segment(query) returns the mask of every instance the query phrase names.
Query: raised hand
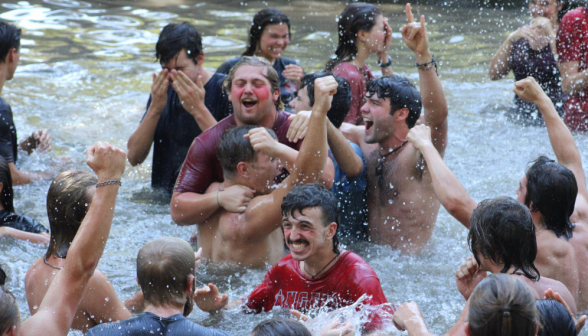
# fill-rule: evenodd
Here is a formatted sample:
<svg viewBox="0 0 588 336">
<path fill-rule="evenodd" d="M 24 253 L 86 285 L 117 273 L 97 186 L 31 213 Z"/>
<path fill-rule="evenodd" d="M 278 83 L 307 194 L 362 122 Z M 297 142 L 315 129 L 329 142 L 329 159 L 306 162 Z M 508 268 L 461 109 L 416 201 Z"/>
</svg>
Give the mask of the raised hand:
<svg viewBox="0 0 588 336">
<path fill-rule="evenodd" d="M 245 212 L 249 203 L 254 196 L 255 190 L 245 186 L 239 185 L 234 185 L 227 188 L 218 191 L 218 198 L 219 206 L 228 211 L 234 213 L 240 213 Z"/>
<path fill-rule="evenodd" d="M 96 144 L 88 148 L 86 152 L 88 166 L 95 172 L 98 177 L 98 182 L 102 182 L 110 180 L 120 180 L 125 169 L 126 153 L 122 150 L 107 143 L 101 142 L 97 142 Z"/>
<path fill-rule="evenodd" d="M 407 140 L 417 149 L 421 150 L 424 146 L 431 145 L 432 147 L 431 131 L 430 127 L 423 124 L 421 124 L 413 127 L 409 132 L 407 136 Z"/>
<path fill-rule="evenodd" d="M 205 91 L 201 76 L 198 77 L 195 83 L 185 74 L 181 71 L 173 70 L 171 72 L 171 77 L 173 81 L 173 87 L 180 99 L 181 103 L 185 110 L 193 116 L 205 108 L 204 99 L 205 101 Z"/>
<path fill-rule="evenodd" d="M 425 18 L 422 14 L 420 18 L 420 23 L 415 22 L 415 20 L 411 10 L 411 6 L 408 2 L 406 5 L 406 16 L 409 23 L 401 28 L 402 37 L 405 44 L 414 52 L 420 55 L 429 51 L 429 45 L 427 35 L 427 31 L 425 23 Z"/>
<path fill-rule="evenodd" d="M 487 272 L 479 272 L 479 266 L 476 261 L 474 257 L 468 257 L 465 264 L 461 265 L 461 267 L 457 270 L 455 275 L 456 281 L 457 286 L 459 291 L 465 299 L 467 301 L 471 295 L 476 286 L 487 276 Z"/>
<path fill-rule="evenodd" d="M 244 137 L 249 139 L 252 146 L 255 151 L 262 151 L 271 157 L 275 157 L 279 156 L 280 149 L 282 145 L 275 139 L 270 135 L 266 128 L 262 127 L 258 127 L 250 130 Z"/>
<path fill-rule="evenodd" d="M 315 81 L 315 87 L 314 91 L 315 95 L 315 101 L 313 106 L 313 110 L 321 113 L 325 115 L 330 109 L 333 96 L 337 91 L 338 85 L 336 81 L 333 76 L 324 76 L 326 77 L 317 78 Z"/>
<path fill-rule="evenodd" d="M 219 310 L 223 308 L 227 305 L 229 297 L 227 294 L 220 294 L 219 290 L 214 284 L 210 283 L 202 288 L 197 289 L 194 294 L 194 300 L 196 304 L 202 311 L 209 312 L 214 312 Z"/>
<path fill-rule="evenodd" d="M 157 75 L 153 73 L 153 83 L 151 89 L 151 106 L 156 114 L 161 114 L 164 110 L 167 104 L 168 88 L 169 81 L 168 76 L 169 72 L 168 69 L 164 69 Z"/>
<path fill-rule="evenodd" d="M 297 143 L 297 141 L 303 139 L 306 135 L 311 114 L 311 111 L 301 111 L 296 114 L 290 115 L 288 119 L 291 121 L 287 134 L 287 139 L 291 142 Z"/>
<path fill-rule="evenodd" d="M 576 319 L 575 315 L 574 315 L 569 306 L 561 296 L 559 293 L 555 292 L 551 289 L 549 289 L 545 291 L 544 296 L 545 294 L 545 299 L 549 299 L 557 301 L 564 305 L 564 306 L 570 314 L 576 326 L 576 331 L 579 335 L 584 326 L 586 322 L 587 317 L 586 315 L 582 315 L 579 319 Z"/>
<path fill-rule="evenodd" d="M 528 77 L 524 79 L 516 82 L 515 81 L 513 92 L 518 96 L 523 99 L 527 101 L 532 102 L 537 104 L 540 100 L 545 99 L 549 99 L 541 87 L 536 81 L 533 77 Z"/>
<path fill-rule="evenodd" d="M 397 328 L 401 330 L 407 330 L 407 321 L 418 322 L 426 327 L 426 325 L 421 311 L 416 302 L 406 302 L 397 309 L 393 316 L 393 321 Z"/>
<path fill-rule="evenodd" d="M 51 144 L 52 140 L 51 136 L 48 130 L 47 129 L 44 129 L 33 132 L 31 136 L 36 149 L 41 152 L 50 151 L 52 148 Z"/>
<path fill-rule="evenodd" d="M 389 24 L 387 19 L 385 17 L 384 19 L 384 27 L 386 34 L 385 38 L 384 39 L 382 48 L 377 54 L 378 58 L 381 62 L 386 63 L 388 62 L 388 56 L 387 52 L 391 43 L 393 37 L 392 36 L 392 29 Z"/>
<path fill-rule="evenodd" d="M 284 77 L 289 80 L 293 81 L 300 87 L 302 77 L 304 76 L 304 72 L 301 66 L 294 64 L 290 64 L 285 66 L 285 70 L 283 72 Z"/>
</svg>

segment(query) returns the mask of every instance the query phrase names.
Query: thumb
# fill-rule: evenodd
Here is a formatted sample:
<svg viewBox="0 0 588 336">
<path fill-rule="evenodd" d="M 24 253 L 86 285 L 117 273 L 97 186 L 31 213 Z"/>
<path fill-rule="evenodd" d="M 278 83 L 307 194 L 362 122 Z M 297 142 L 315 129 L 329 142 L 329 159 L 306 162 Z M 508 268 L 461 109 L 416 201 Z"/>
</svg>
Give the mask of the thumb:
<svg viewBox="0 0 588 336">
<path fill-rule="evenodd" d="M 224 294 L 222 298 L 221 303 L 226 304 L 228 302 L 229 298 L 228 294 Z"/>
<path fill-rule="evenodd" d="M 248 134 L 244 134 L 244 136 L 242 136 L 246 139 L 249 139 L 250 137 L 250 135 Z"/>
<path fill-rule="evenodd" d="M 294 114 L 290 114 L 292 115 L 288 116 L 288 120 L 291 121 L 295 118 L 296 115 Z"/>
</svg>

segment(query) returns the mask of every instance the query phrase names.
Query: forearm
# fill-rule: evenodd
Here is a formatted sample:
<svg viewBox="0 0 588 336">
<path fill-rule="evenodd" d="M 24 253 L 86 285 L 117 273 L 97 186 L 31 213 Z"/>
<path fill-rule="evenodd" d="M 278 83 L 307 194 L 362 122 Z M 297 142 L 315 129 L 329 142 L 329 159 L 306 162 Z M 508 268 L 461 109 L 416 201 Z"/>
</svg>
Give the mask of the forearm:
<svg viewBox="0 0 588 336">
<path fill-rule="evenodd" d="M 202 223 L 205 221 L 220 208 L 216 192 L 203 194 L 188 192 L 182 193 L 174 192 L 170 205 L 172 218 L 177 225 L 192 225 Z"/>
<path fill-rule="evenodd" d="M 511 64 L 511 56 L 513 44 L 510 35 L 503 43 L 500 47 L 496 53 L 492 58 L 490 62 L 489 73 L 491 80 L 498 80 L 502 78 L 507 75 L 510 70 Z"/>
<path fill-rule="evenodd" d="M 9 167 L 14 185 L 23 185 L 31 183 L 35 181 L 43 179 L 48 177 L 48 175 L 43 173 L 26 172 L 18 170 L 14 164 L 14 163 L 10 162 Z"/>
<path fill-rule="evenodd" d="M 319 112 L 314 111 L 315 105 L 309 121 L 308 131 L 297 158 L 293 169 L 291 172 L 294 183 L 314 183 L 319 182 L 324 172 L 328 157 L 326 129 L 326 117 Z"/>
<path fill-rule="evenodd" d="M 16 229 L 9 227 L 0 227 L 0 236 L 4 236 L 13 238 L 26 241 L 37 244 L 49 244 L 50 238 L 46 235 L 34 233 L 27 232 Z"/>
<path fill-rule="evenodd" d="M 355 152 L 347 140 L 343 135 L 331 122 L 327 122 L 327 137 L 329 146 L 333 155 L 339 166 L 346 176 L 352 178 L 360 175 L 364 168 L 363 161 Z"/>
<path fill-rule="evenodd" d="M 206 106 L 203 105 L 197 108 L 196 107 L 195 113 L 192 114 L 196 122 L 202 131 L 204 131 L 213 126 L 217 124 L 216 120 L 212 115 Z"/>
<path fill-rule="evenodd" d="M 448 111 L 447 102 L 440 79 L 439 78 L 435 69 L 430 69 L 428 70 L 418 70 L 419 76 L 421 98 L 425 114 L 425 121 L 434 131 L 445 124 L 447 120 Z M 432 53 L 428 50 L 421 54 L 415 52 L 416 62 L 420 64 L 426 63 L 432 60 Z"/>
<path fill-rule="evenodd" d="M 154 111 L 151 106 L 137 129 L 131 136 L 128 141 L 127 147 L 128 149 L 128 161 L 134 166 L 142 163 L 148 155 L 154 140 L 154 135 L 161 113 L 162 112 Z"/>
<path fill-rule="evenodd" d="M 585 89 L 588 85 L 588 70 L 580 71 L 575 73 L 571 73 L 565 70 L 565 66 L 560 66 L 562 77 L 562 90 L 567 94 L 574 94 Z"/>
<path fill-rule="evenodd" d="M 143 312 L 145 307 L 144 299 L 142 290 L 139 290 L 135 295 L 128 299 L 124 302 L 125 307 L 132 313 L 135 314 L 139 314 Z"/>
</svg>

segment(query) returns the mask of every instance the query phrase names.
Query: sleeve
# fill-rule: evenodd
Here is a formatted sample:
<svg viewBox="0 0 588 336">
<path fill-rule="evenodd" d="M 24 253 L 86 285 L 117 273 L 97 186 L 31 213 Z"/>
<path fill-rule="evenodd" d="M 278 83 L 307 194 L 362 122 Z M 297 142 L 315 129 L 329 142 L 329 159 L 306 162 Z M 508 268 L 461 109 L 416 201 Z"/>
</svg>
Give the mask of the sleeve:
<svg viewBox="0 0 588 336">
<path fill-rule="evenodd" d="M 368 318 L 368 322 L 363 325 L 363 329 L 368 332 L 371 331 L 381 329 L 386 321 L 390 320 L 395 311 L 395 307 L 392 305 L 383 305 L 388 303 L 381 287 L 380 282 L 376 275 L 365 277 L 358 285 L 355 294 L 356 300 L 365 294 L 371 297 L 362 302 L 366 305 L 373 306 L 378 306 L 375 310 L 371 312 Z"/>
<path fill-rule="evenodd" d="M 266 275 L 262 284 L 257 287 L 256 289 L 251 292 L 247 299 L 246 306 L 250 309 L 257 313 L 261 313 L 267 305 L 270 299 L 273 294 L 273 282 L 271 278 L 271 269 Z"/>
<path fill-rule="evenodd" d="M 47 233 L 50 231 L 40 223 L 34 219 L 28 216 L 12 214 L 12 215 L 7 217 L 3 223 L 2 221 L 2 226 L 7 226 L 19 230 L 32 233 Z"/>
<path fill-rule="evenodd" d="M 233 61 L 233 59 L 229 59 L 223 63 L 217 68 L 216 73 L 229 74 L 230 71 L 234 64 Z"/>
<path fill-rule="evenodd" d="M 16 144 L 13 144 L 11 127 L 10 123 L 4 120 L 0 120 L 0 156 L 4 158 L 8 163 L 15 162 L 14 151 L 13 149 Z M 5 115 L 11 111 L 0 110 L 0 117 Z"/>
<path fill-rule="evenodd" d="M 204 194 L 206 190 L 211 183 L 214 176 L 213 167 L 214 166 L 212 160 L 216 157 L 215 148 L 211 149 L 204 144 L 200 136 L 193 141 L 188 153 L 179 173 L 174 191 L 182 193 L 189 192 Z"/>
<path fill-rule="evenodd" d="M 585 33 L 582 26 L 583 19 L 581 17 L 581 12 L 576 11 L 568 12 L 563 18 L 559 27 L 556 40 L 557 48 L 559 55 L 559 62 L 562 63 L 567 62 L 580 61 L 582 53 L 584 35 Z"/>
</svg>

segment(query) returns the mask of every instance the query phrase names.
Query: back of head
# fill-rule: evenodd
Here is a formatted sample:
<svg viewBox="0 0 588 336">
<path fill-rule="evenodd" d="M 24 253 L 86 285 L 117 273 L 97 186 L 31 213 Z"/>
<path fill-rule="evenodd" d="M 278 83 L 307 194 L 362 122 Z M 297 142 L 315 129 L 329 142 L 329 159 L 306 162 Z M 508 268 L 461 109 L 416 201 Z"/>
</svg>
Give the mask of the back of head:
<svg viewBox="0 0 588 336">
<path fill-rule="evenodd" d="M 293 187 L 292 189 L 284 198 L 281 206 L 282 216 L 293 216 L 296 211 L 301 212 L 305 209 L 309 208 L 320 207 L 323 215 L 323 225 L 326 226 L 334 222 L 339 226 L 338 212 L 339 212 L 337 200 L 334 195 L 321 184 L 313 183 L 314 184 L 298 185 Z M 339 245 L 337 233 L 334 234 L 333 241 L 333 251 L 338 254 L 339 253 Z"/>
<path fill-rule="evenodd" d="M 261 322 L 255 327 L 251 333 L 251 336 L 310 336 L 312 335 L 308 329 L 300 322 L 295 320 L 282 318 L 272 319 L 265 320 Z"/>
<path fill-rule="evenodd" d="M 137 257 L 137 277 L 144 296 L 145 302 L 154 306 L 165 306 L 180 307 L 185 306 L 189 301 L 190 307 L 185 308 L 184 315 L 187 315 L 191 311 L 191 300 L 186 301 L 185 293 L 190 276 L 194 276 L 195 258 L 194 253 L 190 245 L 185 241 L 177 238 L 169 237 L 163 237 L 151 241 L 145 244 L 140 250 Z M 192 294 L 187 296 L 191 298 Z"/>
<path fill-rule="evenodd" d="M 164 27 L 160 34 L 156 47 L 156 51 L 155 55 L 160 63 L 166 63 L 175 58 L 182 49 L 186 49 L 187 56 L 197 64 L 197 57 L 203 54 L 202 39 L 200 34 L 193 25 L 187 22 L 183 22 L 178 24 L 172 23 Z"/>
<path fill-rule="evenodd" d="M 512 276 L 504 274 L 492 274 L 478 284 L 471 295 L 468 316 L 469 329 L 472 336 L 535 336 L 539 324 L 539 318 L 534 296 L 529 287 L 521 281 Z"/>
<path fill-rule="evenodd" d="M 247 162 L 252 163 L 256 161 L 257 153 L 252 146 L 249 139 L 243 137 L 252 129 L 259 127 L 257 126 L 247 125 L 235 127 L 226 131 L 221 138 L 216 149 L 218 158 L 224 173 L 225 179 L 234 179 L 237 173 L 237 165 L 241 162 Z M 269 134 L 275 139 L 278 138 L 273 130 L 266 128 Z"/>
<path fill-rule="evenodd" d="M 6 274 L 1 267 L 0 269 L 0 334 L 4 335 L 3 334 L 14 326 L 18 325 L 20 318 L 19 309 L 17 304 L 16 299 L 10 291 L 5 287 L 5 283 L 7 279 Z"/>
<path fill-rule="evenodd" d="M 244 56 L 232 67 L 227 76 L 223 81 L 223 88 L 226 92 L 230 92 L 232 87 L 232 82 L 235 76 L 236 71 L 242 66 L 256 66 L 265 69 L 265 77 L 270 83 L 272 93 L 280 89 L 280 80 L 277 71 L 273 67 L 271 63 L 267 59 L 260 57 L 254 57 Z M 279 96 L 278 99 L 275 103 L 276 109 L 281 110 L 284 108 L 283 102 Z"/>
<path fill-rule="evenodd" d="M 95 186 L 98 181 L 96 176 L 88 171 L 82 170 L 70 170 L 61 173 L 54 179 L 49 189 L 47 196 L 47 211 L 50 225 L 51 241 L 46 254 L 47 258 L 54 256 L 65 258 L 68 250 L 88 210 L 91 203 L 93 194 L 91 189 Z"/>
<path fill-rule="evenodd" d="M 326 71 L 331 71 L 339 63 L 353 60 L 357 54 L 358 49 L 355 43 L 358 33 L 362 30 L 368 32 L 372 29 L 376 22 L 376 17 L 382 14 L 381 10 L 377 7 L 371 4 L 361 3 L 351 3 L 344 9 L 339 18 L 338 23 L 338 31 L 339 39 L 337 48 L 335 52 L 335 57 L 326 63 Z"/>
<path fill-rule="evenodd" d="M 549 299 L 544 300 L 537 300 L 536 304 L 540 315 L 541 327 L 537 336 L 575 336 L 577 335 L 575 323 L 572 317 L 564 305 L 557 301 Z"/>
<path fill-rule="evenodd" d="M 312 108 L 315 99 L 314 92 L 314 81 L 318 78 L 329 76 L 333 76 L 338 85 L 336 94 L 333 97 L 330 109 L 327 114 L 328 118 L 335 127 L 339 128 L 343 122 L 349 111 L 351 103 L 351 90 L 349 82 L 345 79 L 328 72 L 319 72 L 306 75 L 302 78 L 300 90 L 306 88 L 309 99 L 309 104 Z"/>
<path fill-rule="evenodd" d="M 526 277 L 532 280 L 538 280 L 540 276 L 538 271 L 534 264 L 537 253 L 537 247 L 535 229 L 529 210 L 521 203 L 509 197 L 500 197 L 494 199 L 481 201 L 471 215 L 468 242 L 478 264 L 482 265 L 481 257 L 491 260 L 497 265 L 504 265 L 501 272 L 504 273 L 514 266 L 516 271 L 522 271 Z"/>
<path fill-rule="evenodd" d="M 539 211 L 543 217 L 543 224 L 548 229 L 554 232 L 558 237 L 562 236 L 566 239 L 572 238 L 574 225 L 571 223 L 570 218 L 574 211 L 576 198 L 578 193 L 578 188 L 576 178 L 572 171 L 556 162 L 544 156 L 540 156 L 531 166 L 527 171 L 526 175 L 527 179 L 525 203 L 532 211 Z"/>
<path fill-rule="evenodd" d="M 6 58 L 11 49 L 15 48 L 17 51 L 20 47 L 20 41 L 21 29 L 18 28 L 12 25 L 0 20 L 0 63 L 6 62 Z"/>
<path fill-rule="evenodd" d="M 391 114 L 393 115 L 398 109 L 407 108 L 409 112 L 406 122 L 409 128 L 413 128 L 421 114 L 422 104 L 420 94 L 413 83 L 407 78 L 397 75 L 390 76 L 386 76 L 370 81 L 367 86 L 366 96 L 370 97 L 377 93 L 378 98 L 390 98 Z"/>
<path fill-rule="evenodd" d="M 290 28 L 290 23 L 288 17 L 280 11 L 274 8 L 267 8 L 259 11 L 254 17 L 250 28 L 248 44 L 243 56 L 254 56 L 258 50 L 261 37 L 264 30 L 267 25 L 276 24 L 287 24 L 289 34 L 291 37 Z"/>
<path fill-rule="evenodd" d="M 0 183 L 2 183 L 2 190 L 0 194 L 0 201 L 4 209 L 10 212 L 14 212 L 13 199 L 13 186 L 11 174 L 9 166 L 7 161 L 2 157 L 0 157 Z"/>
</svg>

